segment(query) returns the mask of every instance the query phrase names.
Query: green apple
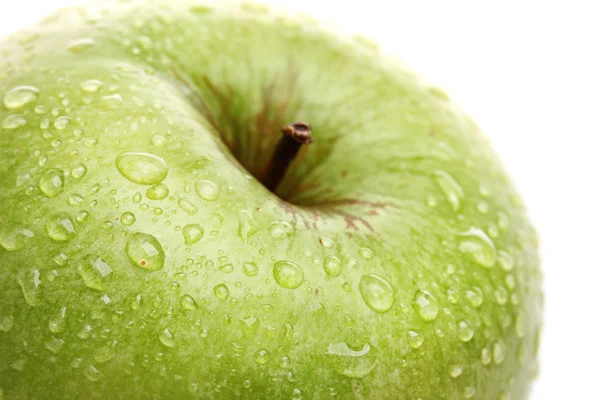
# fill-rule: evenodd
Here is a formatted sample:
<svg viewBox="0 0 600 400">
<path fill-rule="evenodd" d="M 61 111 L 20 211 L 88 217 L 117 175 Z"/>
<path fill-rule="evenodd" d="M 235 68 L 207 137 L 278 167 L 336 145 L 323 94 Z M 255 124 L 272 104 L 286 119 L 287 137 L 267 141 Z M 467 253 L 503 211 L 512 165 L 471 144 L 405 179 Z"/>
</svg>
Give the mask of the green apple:
<svg viewBox="0 0 600 400">
<path fill-rule="evenodd" d="M 339 38 L 306 17 L 291 16 L 255 6 L 213 6 L 164 0 L 107 2 L 60 11 L 32 29 L 1 40 L 0 51 L 0 399 L 263 398 L 524 399 L 536 374 L 542 298 L 536 235 L 519 198 L 484 135 L 445 96 L 361 40 Z M 313 144 L 300 147 L 281 132 L 312 133 Z"/>
</svg>

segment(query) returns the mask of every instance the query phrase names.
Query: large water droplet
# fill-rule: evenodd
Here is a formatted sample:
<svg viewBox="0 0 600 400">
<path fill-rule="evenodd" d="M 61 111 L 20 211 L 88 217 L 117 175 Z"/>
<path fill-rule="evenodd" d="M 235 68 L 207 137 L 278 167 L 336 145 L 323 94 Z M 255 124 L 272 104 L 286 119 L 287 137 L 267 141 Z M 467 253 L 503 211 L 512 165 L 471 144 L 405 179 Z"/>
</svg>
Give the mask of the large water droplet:
<svg viewBox="0 0 600 400">
<path fill-rule="evenodd" d="M 193 310 L 198 309 L 198 306 L 196 302 L 192 297 L 188 295 L 184 295 L 180 300 L 180 303 L 181 307 L 185 310 Z"/>
<path fill-rule="evenodd" d="M 62 212 L 53 215 L 49 217 L 46 226 L 46 231 L 49 237 L 54 240 L 62 242 L 67 241 L 75 237 L 76 233 L 73 221 L 67 213 Z"/>
<path fill-rule="evenodd" d="M 127 241 L 126 248 L 126 252 L 128 257 L 133 264 L 148 271 L 156 271 L 163 268 L 165 260 L 165 254 L 161 244 L 155 237 L 149 234 L 137 232 L 130 235 Z"/>
<path fill-rule="evenodd" d="M 23 107 L 28 104 L 36 100 L 39 95 L 40 91 L 36 87 L 30 86 L 19 86 L 12 89 L 5 94 L 4 100 L 4 104 L 6 108 L 10 110 L 14 110 Z"/>
<path fill-rule="evenodd" d="M 279 261 L 274 264 L 273 273 L 274 278 L 277 283 L 284 288 L 293 289 L 297 288 L 301 285 L 304 280 L 304 273 L 302 269 L 296 264 L 289 261 Z"/>
<path fill-rule="evenodd" d="M 472 325 L 469 321 L 463 320 L 459 322 L 457 328 L 457 334 L 459 339 L 463 342 L 468 342 L 473 338 L 474 334 L 474 330 Z"/>
<path fill-rule="evenodd" d="M 48 322 L 48 326 L 49 330 L 53 333 L 59 333 L 63 332 L 66 328 L 67 324 L 67 307 L 63 306 L 59 312 L 51 317 Z"/>
<path fill-rule="evenodd" d="M 22 270 L 17 273 L 17 282 L 21 288 L 25 301 L 29 306 L 34 307 L 38 306 L 40 304 L 42 295 L 41 290 L 41 286 L 40 273 L 38 269 L 30 269 L 28 270 Z"/>
<path fill-rule="evenodd" d="M 258 275 L 258 266 L 253 262 L 245 262 L 243 265 L 243 270 L 245 274 L 249 277 L 253 277 Z"/>
<path fill-rule="evenodd" d="M 333 277 L 336 277 L 342 274 L 342 265 L 341 261 L 338 257 L 334 256 L 330 256 L 326 257 L 323 263 L 323 268 L 326 274 Z"/>
<path fill-rule="evenodd" d="M 152 200 L 160 200 L 165 199 L 169 194 L 169 190 L 168 188 L 165 184 L 162 183 L 155 185 L 147 189 L 146 194 L 147 197 Z"/>
<path fill-rule="evenodd" d="M 194 244 L 201 240 L 204 234 L 204 229 L 201 225 L 197 224 L 189 224 L 184 226 L 182 230 L 182 234 L 184 238 L 185 244 L 189 246 Z"/>
<path fill-rule="evenodd" d="M 84 283 L 88 288 L 100 291 L 105 290 L 104 278 L 112 273 L 112 268 L 101 257 L 94 255 L 87 255 L 77 267 L 77 270 Z"/>
<path fill-rule="evenodd" d="M 191 202 L 188 199 L 184 198 L 180 198 L 177 203 L 180 208 L 184 211 L 188 213 L 188 215 L 192 216 L 196 214 L 198 210 L 198 208 Z"/>
<path fill-rule="evenodd" d="M 0 245 L 7 251 L 11 252 L 20 250 L 26 247 L 30 238 L 34 237 L 34 233 L 22 225 L 13 223 L 7 223 L 2 221 L 0 224 Z"/>
<path fill-rule="evenodd" d="M 407 332 L 408 338 L 408 342 L 411 347 L 415 349 L 417 349 L 421 347 L 424 342 L 424 336 L 421 332 L 417 331 L 410 330 Z"/>
<path fill-rule="evenodd" d="M 164 159 L 148 153 L 132 152 L 126 152 L 121 154 L 117 157 L 116 164 L 118 170 L 124 177 L 135 183 L 146 185 L 154 185 L 163 181 L 168 176 L 168 167 Z"/>
<path fill-rule="evenodd" d="M 13 130 L 26 125 L 27 124 L 27 120 L 21 115 L 17 114 L 15 115 L 10 115 L 3 120 L 2 124 L 2 128 L 6 130 Z"/>
<path fill-rule="evenodd" d="M 74 53 L 80 53 L 94 46 L 95 42 L 93 38 L 78 38 L 80 39 L 71 40 L 73 41 L 69 42 L 67 46 L 70 51 Z"/>
<path fill-rule="evenodd" d="M 289 223 L 285 221 L 276 221 L 271 223 L 269 227 L 269 232 L 271 236 L 275 239 L 283 239 L 292 237 L 294 234 L 294 227 Z"/>
<path fill-rule="evenodd" d="M 359 350 L 352 349 L 344 342 L 329 345 L 326 353 L 330 364 L 336 372 L 344 376 L 352 378 L 361 378 L 369 374 L 375 367 L 377 363 L 377 357 L 376 352 L 369 343 L 364 344 L 363 348 Z"/>
<path fill-rule="evenodd" d="M 206 180 L 202 180 L 195 183 L 195 190 L 198 196 L 207 201 L 214 201 L 218 199 L 219 195 L 219 187 L 211 181 Z"/>
<path fill-rule="evenodd" d="M 485 232 L 477 228 L 470 228 L 468 231 L 461 234 L 460 239 L 459 250 L 468 256 L 471 260 L 484 267 L 491 268 L 496 263 L 496 251 L 492 241 Z"/>
<path fill-rule="evenodd" d="M 120 219 L 121 223 L 126 226 L 130 226 L 134 224 L 136 220 L 136 219 L 135 215 L 131 212 L 125 212 L 121 215 Z"/>
<path fill-rule="evenodd" d="M 437 300 L 428 292 L 424 290 L 418 290 L 415 294 L 413 300 L 413 307 L 422 320 L 426 321 L 430 321 L 434 320 L 437 316 L 438 312 L 438 307 Z"/>
<path fill-rule="evenodd" d="M 87 171 L 87 166 L 84 164 L 79 162 L 79 163 L 74 164 L 76 165 L 71 169 L 71 176 L 76 179 L 82 178 L 82 177 L 86 175 Z"/>
<path fill-rule="evenodd" d="M 382 313 L 390 310 L 394 301 L 394 293 L 390 284 L 385 279 L 373 274 L 362 276 L 359 285 L 359 290 L 365 303 L 374 311 Z"/>
<path fill-rule="evenodd" d="M 51 198 L 56 197 L 64 191 L 64 172 L 60 169 L 54 168 L 46 171 L 40 178 L 38 185 L 43 194 Z"/>
<path fill-rule="evenodd" d="M 439 170 L 434 173 L 436 181 L 443 193 L 449 203 L 454 211 L 458 211 L 460 209 L 464 196 L 463 191 L 461 187 L 454 178 L 444 171 Z"/>
<path fill-rule="evenodd" d="M 215 286 L 213 290 L 215 295 L 219 300 L 224 301 L 229 297 L 229 288 L 224 284 L 219 284 Z"/>
</svg>

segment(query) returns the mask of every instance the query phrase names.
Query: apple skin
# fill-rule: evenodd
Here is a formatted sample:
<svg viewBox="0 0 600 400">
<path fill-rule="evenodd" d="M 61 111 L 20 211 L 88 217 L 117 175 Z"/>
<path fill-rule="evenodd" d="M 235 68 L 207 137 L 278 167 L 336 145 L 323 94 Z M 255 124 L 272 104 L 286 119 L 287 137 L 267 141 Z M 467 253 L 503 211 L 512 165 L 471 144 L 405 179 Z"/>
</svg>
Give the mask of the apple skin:
<svg viewBox="0 0 600 400">
<path fill-rule="evenodd" d="M 543 298 L 536 237 L 519 197 L 486 139 L 440 90 L 424 85 L 417 77 L 361 40 L 340 39 L 307 18 L 273 12 L 257 6 L 205 6 L 190 2 L 127 1 L 102 3 L 60 11 L 36 27 L 0 41 L 0 259 L 0 398 L 93 398 L 262 398 L 525 399 L 536 373 Z M 315 143 L 302 151 L 274 195 L 258 181 L 284 125 L 299 120 L 312 124 Z"/>
</svg>

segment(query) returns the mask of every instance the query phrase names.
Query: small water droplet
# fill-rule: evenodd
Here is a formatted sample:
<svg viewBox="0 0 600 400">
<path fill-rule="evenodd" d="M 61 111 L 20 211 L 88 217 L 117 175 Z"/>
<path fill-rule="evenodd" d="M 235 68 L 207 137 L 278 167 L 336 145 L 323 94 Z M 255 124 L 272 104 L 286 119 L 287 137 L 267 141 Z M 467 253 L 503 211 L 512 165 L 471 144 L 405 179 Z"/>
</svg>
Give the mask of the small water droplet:
<svg viewBox="0 0 600 400">
<path fill-rule="evenodd" d="M 87 168 L 85 164 L 81 163 L 77 163 L 71 170 L 71 176 L 76 179 L 83 178 L 81 177 L 85 176 L 87 172 Z"/>
<path fill-rule="evenodd" d="M 375 367 L 377 363 L 377 357 L 375 349 L 367 342 L 360 350 L 355 350 L 351 348 L 344 342 L 337 343 L 329 345 L 326 353 L 330 364 L 336 372 L 344 376 L 352 378 L 361 378 L 369 374 Z"/>
<path fill-rule="evenodd" d="M 219 187 L 214 183 L 207 180 L 197 181 L 195 185 L 195 190 L 198 196 L 203 199 L 207 201 L 214 201 L 218 199 L 219 195 Z"/>
<path fill-rule="evenodd" d="M 25 301 L 29 306 L 34 307 L 38 306 L 40 304 L 42 295 L 41 290 L 41 286 L 40 273 L 38 269 L 30 269 L 28 270 L 20 270 L 17 274 L 17 282 L 21 288 Z"/>
<path fill-rule="evenodd" d="M 13 223 L 5 223 L 3 220 L 0 224 L 0 246 L 9 252 L 21 250 L 25 248 L 30 238 L 34 237 L 34 233 L 22 225 Z"/>
<path fill-rule="evenodd" d="M 43 194 L 51 198 L 56 197 L 64 191 L 64 170 L 54 168 L 46 171 L 40 178 L 38 185 Z"/>
<path fill-rule="evenodd" d="M 188 213 L 188 215 L 192 216 L 196 214 L 198 210 L 198 208 L 191 202 L 188 199 L 184 198 L 180 198 L 177 203 L 180 208 L 184 211 Z"/>
<path fill-rule="evenodd" d="M 454 178 L 444 171 L 439 170 L 434 173 L 436 181 L 450 205 L 455 212 L 459 210 L 461 206 L 462 202 L 464 198 L 464 194 L 461 187 Z"/>
<path fill-rule="evenodd" d="M 54 128 L 58 130 L 63 130 L 67 128 L 70 123 L 70 118 L 66 116 L 61 116 L 56 119 L 53 124 Z"/>
<path fill-rule="evenodd" d="M 87 80 L 81 83 L 80 86 L 82 90 L 89 93 L 93 93 L 97 92 L 100 88 L 102 88 L 104 84 L 101 81 L 93 79 L 91 80 Z"/>
<path fill-rule="evenodd" d="M 101 257 L 94 255 L 88 255 L 77 267 L 77 271 L 83 281 L 85 286 L 91 289 L 101 291 L 105 290 L 104 278 L 112 273 L 112 268 Z"/>
<path fill-rule="evenodd" d="M 139 267 L 148 271 L 156 271 L 163 268 L 165 260 L 165 254 L 161 244 L 155 237 L 149 234 L 137 232 L 130 235 L 127 241 L 126 248 L 127 256 L 134 265 Z"/>
<path fill-rule="evenodd" d="M 409 346 L 410 345 L 412 348 L 416 349 L 420 348 L 424 342 L 424 336 L 421 332 L 417 331 L 409 330 L 407 333 Z"/>
<path fill-rule="evenodd" d="M 224 284 L 219 284 L 215 286 L 213 290 L 215 295 L 218 299 L 222 301 L 226 301 L 228 299 L 230 292 L 229 293 L 229 288 Z"/>
<path fill-rule="evenodd" d="M 418 290 L 415 294 L 413 300 L 413 307 L 421 319 L 425 321 L 433 321 L 437 317 L 438 311 L 438 307 L 437 300 L 428 292 L 424 290 Z"/>
<path fill-rule="evenodd" d="M 19 86 L 12 89 L 5 94 L 4 100 L 4 104 L 7 109 L 12 110 L 18 109 L 23 107 L 28 104 L 36 100 L 40 93 L 39 89 L 35 87 L 31 86 Z"/>
<path fill-rule="evenodd" d="M 197 224 L 188 224 L 182 228 L 182 233 L 186 245 L 190 246 L 196 243 L 201 240 L 204 234 L 204 229 L 201 225 Z"/>
<path fill-rule="evenodd" d="M 374 311 L 382 313 L 390 310 L 394 302 L 394 293 L 392 288 L 388 281 L 374 274 L 370 274 L 362 277 L 359 284 L 359 290 L 364 301 Z"/>
<path fill-rule="evenodd" d="M 2 332 L 7 333 L 11 331 L 14 326 L 14 317 L 12 316 L 0 316 L 0 332 Z"/>
<path fill-rule="evenodd" d="M 335 246 L 335 242 L 331 239 L 326 237 L 322 237 L 321 239 L 320 237 L 320 242 L 324 248 L 332 248 Z"/>
<path fill-rule="evenodd" d="M 483 348 L 481 352 L 481 361 L 483 365 L 487 365 L 491 363 L 492 359 L 492 355 L 489 349 L 487 348 Z"/>
<path fill-rule="evenodd" d="M 457 328 L 457 334 L 460 341 L 464 342 L 468 342 L 473 338 L 474 334 L 474 330 L 472 325 L 469 321 L 463 320 L 459 322 Z"/>
<path fill-rule="evenodd" d="M 255 263 L 251 262 L 245 262 L 243 265 L 243 270 L 245 274 L 249 277 L 253 277 L 258 275 L 258 267 Z"/>
<path fill-rule="evenodd" d="M 461 234 L 460 239 L 459 250 L 468 256 L 471 260 L 484 267 L 491 268 L 496 263 L 496 251 L 493 243 L 486 233 L 479 229 L 475 228 L 470 228 L 468 231 Z"/>
<path fill-rule="evenodd" d="M 123 105 L 124 101 L 121 95 L 117 93 L 115 94 L 104 96 L 102 98 L 102 102 L 111 108 L 121 108 Z"/>
<path fill-rule="evenodd" d="M 67 307 L 63 306 L 60 311 L 49 319 L 48 326 L 49 330 L 53 333 L 59 333 L 63 332 L 66 328 L 67 324 Z"/>
<path fill-rule="evenodd" d="M 79 212 L 76 217 L 77 221 L 81 223 L 85 221 L 86 221 L 89 216 L 89 214 L 87 211 L 83 210 Z"/>
<path fill-rule="evenodd" d="M 185 295 L 181 297 L 180 302 L 181 307 L 185 310 L 193 310 L 198 309 L 198 306 L 196 302 L 192 297 L 188 295 Z"/>
<path fill-rule="evenodd" d="M 254 219 L 249 211 L 243 210 L 238 213 L 238 232 L 237 230 L 238 235 L 242 240 L 247 241 L 251 236 L 255 234 L 258 229 L 258 226 Z"/>
<path fill-rule="evenodd" d="M 264 349 L 261 349 L 256 352 L 254 356 L 254 360 L 257 364 L 262 365 L 266 364 L 269 360 L 271 355 L 270 356 L 270 352 Z"/>
<path fill-rule="evenodd" d="M 176 344 L 175 339 L 171 332 L 167 329 L 164 330 L 164 331 L 159 334 L 159 339 L 161 343 L 165 346 L 169 348 L 173 348 Z"/>
<path fill-rule="evenodd" d="M 453 364 L 448 367 L 448 373 L 450 377 L 455 378 L 459 377 L 462 373 L 463 372 L 463 368 L 461 365 L 457 364 Z"/>
<path fill-rule="evenodd" d="M 289 223 L 285 221 L 276 221 L 271 223 L 269 227 L 269 232 L 271 236 L 275 239 L 283 239 L 292 237 L 294 234 L 294 227 Z"/>
<path fill-rule="evenodd" d="M 121 223 L 126 226 L 130 226 L 134 224 L 136 220 L 136 219 L 135 215 L 131 212 L 125 212 L 121 215 L 120 219 Z"/>
<path fill-rule="evenodd" d="M 163 181 L 168 176 L 168 168 L 165 160 L 157 156 L 148 153 L 130 152 L 124 152 L 117 157 L 116 166 L 120 173 L 126 178 L 135 183 L 146 185 L 154 185 Z"/>
<path fill-rule="evenodd" d="M 131 309 L 135 311 L 139 310 L 142 307 L 143 303 L 143 296 L 139 293 L 138 293 L 131 298 L 130 305 Z"/>
<path fill-rule="evenodd" d="M 273 272 L 273 276 L 276 282 L 281 286 L 288 289 L 293 289 L 297 288 L 301 285 L 304 280 L 304 271 L 296 264 L 289 261 L 282 260 L 284 261 L 277 261 L 274 265 Z"/>
<path fill-rule="evenodd" d="M 46 225 L 46 231 L 49 237 L 54 240 L 61 242 L 68 241 L 75 237 L 76 233 L 73 221 L 67 213 L 62 212 L 53 215 L 48 218 Z"/>
<path fill-rule="evenodd" d="M 367 248 L 361 248 L 359 251 L 359 253 L 363 259 L 368 260 L 369 260 L 373 259 L 374 255 L 373 251 L 371 249 Z"/>
<path fill-rule="evenodd" d="M 80 331 L 77 334 L 78 337 L 83 340 L 89 339 L 92 335 L 93 328 L 89 325 L 84 325 Z"/>
<path fill-rule="evenodd" d="M 507 289 L 502 286 L 498 286 L 494 291 L 494 296 L 496 300 L 496 302 L 500 305 L 505 305 L 508 301 L 509 294 L 507 290 Z"/>
<path fill-rule="evenodd" d="M 104 346 L 95 350 L 93 354 L 93 357 L 95 361 L 101 364 L 105 363 L 112 359 L 115 355 L 115 351 L 112 347 Z"/>
<path fill-rule="evenodd" d="M 84 369 L 84 375 L 89 381 L 93 382 L 97 382 L 101 377 L 101 375 L 100 371 L 93 366 L 90 365 Z"/>
<path fill-rule="evenodd" d="M 464 398 L 469 399 L 474 397 L 476 393 L 476 388 L 471 386 L 466 386 L 463 392 Z"/>
<path fill-rule="evenodd" d="M 2 128 L 6 130 L 13 130 L 26 125 L 27 121 L 24 116 L 17 114 L 15 115 L 10 115 L 3 120 L 2 124 Z"/>
<path fill-rule="evenodd" d="M 515 320 L 515 332 L 519 338 L 522 338 L 526 335 L 527 331 L 527 318 L 524 312 L 520 311 L 519 311 Z"/>
<path fill-rule="evenodd" d="M 506 271 L 512 271 L 514 268 L 515 263 L 513 257 L 508 253 L 504 251 L 501 250 L 497 252 L 497 261 L 501 268 Z"/>
<path fill-rule="evenodd" d="M 160 200 L 165 199 L 169 194 L 169 190 L 168 188 L 165 184 L 162 183 L 149 187 L 146 192 L 146 196 L 151 200 Z"/>
<path fill-rule="evenodd" d="M 471 289 L 467 289 L 465 292 L 465 296 L 472 306 L 476 308 L 480 307 L 482 304 L 484 299 L 482 291 L 477 287 L 472 287 Z"/>
<path fill-rule="evenodd" d="M 64 340 L 63 340 L 53 337 L 47 340 L 46 340 L 44 344 L 46 349 L 50 351 L 55 354 L 58 354 L 62 349 L 65 343 Z"/>
<path fill-rule="evenodd" d="M 256 334 L 260 325 L 260 321 L 254 316 L 251 316 L 240 319 L 241 329 L 244 336 L 249 338 L 253 338 Z"/>
<path fill-rule="evenodd" d="M 93 38 L 81 38 L 70 41 L 67 46 L 69 50 L 73 53 L 80 53 L 94 46 L 95 42 Z"/>
<path fill-rule="evenodd" d="M 152 138 L 152 144 L 158 147 L 162 147 L 167 144 L 167 139 L 160 135 L 154 135 Z"/>
<path fill-rule="evenodd" d="M 326 274 L 333 277 L 338 277 L 342 272 L 342 265 L 341 261 L 338 257 L 334 256 L 329 256 L 325 258 L 323 264 L 323 268 Z"/>
<path fill-rule="evenodd" d="M 493 347 L 492 356 L 494 363 L 498 365 L 502 363 L 505 357 L 506 349 L 504 344 L 502 341 L 498 341 L 494 343 Z"/>
</svg>

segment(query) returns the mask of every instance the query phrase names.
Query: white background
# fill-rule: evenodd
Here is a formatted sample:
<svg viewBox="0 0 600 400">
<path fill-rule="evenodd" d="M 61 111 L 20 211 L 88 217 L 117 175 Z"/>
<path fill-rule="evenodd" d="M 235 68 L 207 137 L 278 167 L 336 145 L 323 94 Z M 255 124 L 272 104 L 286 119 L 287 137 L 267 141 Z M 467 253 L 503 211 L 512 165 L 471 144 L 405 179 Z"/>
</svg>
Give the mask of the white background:
<svg viewBox="0 0 600 400">
<path fill-rule="evenodd" d="M 563 399 L 600 399 L 598 386 L 600 353 L 600 335 L 596 329 L 600 303 L 600 197 L 598 188 L 600 184 L 600 24 L 594 0 L 535 1 L 531 0 L 478 1 L 384 0 L 353 1 L 345 0 L 262 0 L 307 13 L 329 22 L 343 32 L 364 34 L 379 42 L 384 51 L 396 54 L 404 63 L 420 73 L 430 82 L 442 88 L 475 119 L 491 139 L 524 197 L 541 238 L 546 297 L 545 330 L 542 345 L 541 374 L 534 388 L 532 400 Z M 34 23 L 58 6 L 84 3 L 84 0 L 0 0 L 0 35 Z"/>
</svg>

